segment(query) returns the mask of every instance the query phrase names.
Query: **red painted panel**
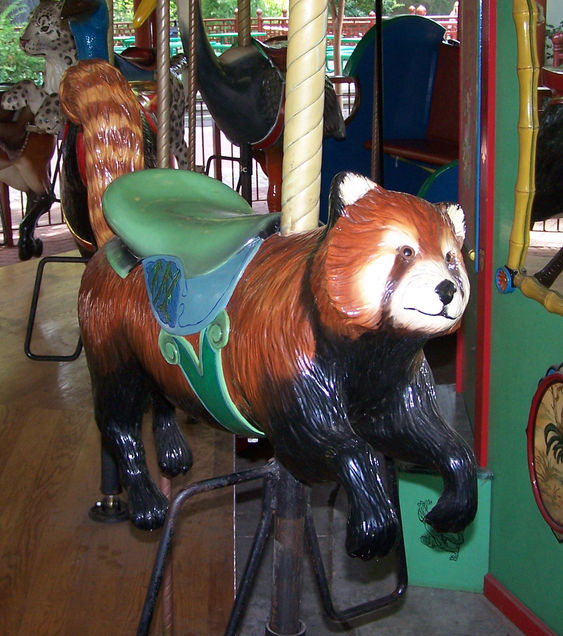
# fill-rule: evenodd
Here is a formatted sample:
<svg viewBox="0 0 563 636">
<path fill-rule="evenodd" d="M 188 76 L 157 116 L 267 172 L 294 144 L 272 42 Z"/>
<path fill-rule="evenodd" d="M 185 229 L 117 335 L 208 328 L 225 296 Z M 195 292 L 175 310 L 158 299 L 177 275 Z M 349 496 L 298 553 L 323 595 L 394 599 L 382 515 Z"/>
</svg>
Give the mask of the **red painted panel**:
<svg viewBox="0 0 563 636">
<path fill-rule="evenodd" d="M 484 581 L 484 596 L 517 627 L 528 636 L 558 636 L 547 626 L 528 608 L 523 604 L 494 577 L 490 574 L 486 574 Z"/>
</svg>

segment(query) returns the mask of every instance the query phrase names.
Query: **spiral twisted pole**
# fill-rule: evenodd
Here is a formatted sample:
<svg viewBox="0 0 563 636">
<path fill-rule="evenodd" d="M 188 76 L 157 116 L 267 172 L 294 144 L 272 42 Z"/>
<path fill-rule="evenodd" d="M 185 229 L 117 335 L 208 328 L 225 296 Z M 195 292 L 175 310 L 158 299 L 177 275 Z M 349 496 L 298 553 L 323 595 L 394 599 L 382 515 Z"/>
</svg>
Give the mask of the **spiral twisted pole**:
<svg viewBox="0 0 563 636">
<path fill-rule="evenodd" d="M 157 54 L 157 119 L 158 123 L 157 134 L 157 164 L 159 168 L 170 168 L 170 129 L 169 124 L 170 102 L 169 77 L 170 67 L 169 33 L 170 25 L 170 13 L 168 0 L 158 0 L 156 7 L 156 32 Z"/>
<path fill-rule="evenodd" d="M 239 47 L 249 46 L 251 42 L 251 21 L 250 0 L 238 0 L 237 4 L 238 12 L 238 36 L 237 41 Z"/>
<path fill-rule="evenodd" d="M 196 57 L 196 21 L 194 3 L 195 0 L 189 0 L 189 50 L 186 52 L 188 65 L 187 82 L 188 141 L 188 148 L 189 152 L 188 159 L 188 170 L 192 171 L 196 171 L 196 139 L 195 135 L 196 127 L 196 95 L 197 97 L 196 66 L 197 62 Z"/>
<path fill-rule="evenodd" d="M 169 34 L 170 30 L 170 15 L 169 0 L 157 0 L 156 9 L 157 80 L 157 167 L 162 168 L 170 168 L 170 120 L 171 94 L 169 86 L 170 62 Z M 161 628 L 164 636 L 172 636 L 174 631 L 173 622 L 174 611 L 172 563 L 169 563 L 164 573 L 164 584 L 162 604 L 162 615 Z M 171 481 L 163 475 L 160 481 L 161 491 L 171 500 Z"/>
<path fill-rule="evenodd" d="M 289 29 L 287 59 L 285 116 L 284 153 L 282 172 L 282 209 L 281 232 L 287 234 L 313 229 L 319 224 L 320 175 L 322 151 L 324 94 L 326 48 L 327 0 L 289 0 Z"/>
</svg>

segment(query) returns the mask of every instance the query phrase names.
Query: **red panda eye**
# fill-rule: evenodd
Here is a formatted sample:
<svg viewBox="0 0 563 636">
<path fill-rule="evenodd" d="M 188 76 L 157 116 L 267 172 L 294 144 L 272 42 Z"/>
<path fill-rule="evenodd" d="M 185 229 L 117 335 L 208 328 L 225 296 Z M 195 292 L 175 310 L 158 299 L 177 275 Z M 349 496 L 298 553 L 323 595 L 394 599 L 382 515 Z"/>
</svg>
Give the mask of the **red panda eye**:
<svg viewBox="0 0 563 636">
<path fill-rule="evenodd" d="M 406 245 L 399 248 L 399 253 L 405 260 L 409 261 L 413 259 L 415 255 L 415 250 L 411 247 L 407 245 Z"/>
<path fill-rule="evenodd" d="M 445 257 L 445 260 L 447 264 L 450 264 L 454 262 L 455 258 L 453 253 L 452 252 L 448 252 Z"/>
</svg>

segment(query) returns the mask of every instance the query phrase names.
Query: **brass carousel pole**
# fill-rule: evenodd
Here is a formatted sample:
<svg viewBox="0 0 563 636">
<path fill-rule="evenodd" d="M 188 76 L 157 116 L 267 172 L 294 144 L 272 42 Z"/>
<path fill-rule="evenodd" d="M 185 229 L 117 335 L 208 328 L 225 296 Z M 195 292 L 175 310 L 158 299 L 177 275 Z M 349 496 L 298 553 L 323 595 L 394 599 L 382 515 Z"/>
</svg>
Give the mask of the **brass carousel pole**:
<svg viewBox="0 0 563 636">
<path fill-rule="evenodd" d="M 169 124 L 170 106 L 170 92 L 169 85 L 170 63 L 169 33 L 170 27 L 170 19 L 169 0 L 157 0 L 156 9 L 157 86 L 157 168 L 170 168 L 170 128 Z M 167 636 L 173 635 L 173 586 L 172 561 L 169 561 L 164 572 L 162 604 L 162 635 Z M 161 492 L 171 501 L 172 493 L 171 480 L 163 475 L 160 479 Z"/>
<path fill-rule="evenodd" d="M 241 183 L 241 195 L 252 205 L 252 156 L 250 144 L 244 143 L 240 147 L 241 175 L 240 177 Z M 238 18 L 238 37 L 237 41 L 239 47 L 246 47 L 251 45 L 251 23 L 250 0 L 237 0 Z"/>
</svg>

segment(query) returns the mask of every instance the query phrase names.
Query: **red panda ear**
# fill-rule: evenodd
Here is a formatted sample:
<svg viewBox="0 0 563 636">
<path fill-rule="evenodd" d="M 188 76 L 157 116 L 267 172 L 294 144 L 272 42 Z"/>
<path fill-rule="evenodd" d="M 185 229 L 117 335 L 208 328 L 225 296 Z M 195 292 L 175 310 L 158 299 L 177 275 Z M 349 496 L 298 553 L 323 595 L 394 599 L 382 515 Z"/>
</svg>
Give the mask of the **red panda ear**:
<svg viewBox="0 0 563 636">
<path fill-rule="evenodd" d="M 452 203 L 442 203 L 437 206 L 441 212 L 445 214 L 449 219 L 453 227 L 456 238 L 460 246 L 461 247 L 465 239 L 466 233 L 465 216 L 462 208 L 458 204 Z"/>
<path fill-rule="evenodd" d="M 371 190 L 375 189 L 379 191 L 380 187 L 374 182 L 362 175 L 351 172 L 339 172 L 333 179 L 331 185 L 329 199 L 329 217 L 328 224 L 330 228 L 341 216 L 347 216 L 346 211 L 346 207 L 353 204 L 364 196 Z"/>
</svg>

